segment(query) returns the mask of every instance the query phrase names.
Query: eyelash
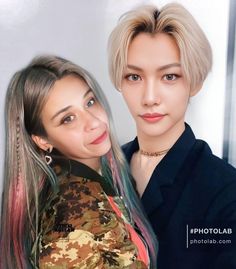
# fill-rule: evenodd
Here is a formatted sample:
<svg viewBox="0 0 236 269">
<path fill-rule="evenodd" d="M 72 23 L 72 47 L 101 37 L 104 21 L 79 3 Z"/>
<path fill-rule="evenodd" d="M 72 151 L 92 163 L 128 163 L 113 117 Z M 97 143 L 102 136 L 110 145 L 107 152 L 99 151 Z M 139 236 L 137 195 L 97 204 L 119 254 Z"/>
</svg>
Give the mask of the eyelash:
<svg viewBox="0 0 236 269">
<path fill-rule="evenodd" d="M 88 107 L 93 106 L 96 102 L 96 98 L 95 97 L 91 97 L 87 103 L 86 107 Z M 89 103 L 92 101 L 93 102 L 90 106 Z"/>
<path fill-rule="evenodd" d="M 125 80 L 126 79 L 129 81 L 134 82 L 142 80 L 141 76 L 137 74 L 128 74 L 125 76 Z M 174 81 L 180 77 L 180 75 L 176 74 L 172 73 L 174 74 L 165 74 L 163 77 L 164 80 L 169 81 Z M 173 78 L 171 79 L 167 79 L 168 76 L 170 76 Z M 136 77 L 136 79 L 134 79 L 132 78 Z"/>
<path fill-rule="evenodd" d="M 125 76 L 125 80 L 126 79 L 129 81 L 134 81 L 132 82 L 140 81 L 141 80 L 141 76 L 137 74 L 128 74 Z M 136 80 L 130 79 L 132 78 L 136 77 L 135 76 L 139 78 Z"/>
<path fill-rule="evenodd" d="M 61 121 L 61 124 L 68 124 L 72 122 L 76 116 L 74 115 L 69 115 L 65 116 Z M 88 108 L 92 106 L 96 103 L 96 101 L 95 97 L 91 97 L 88 101 L 86 105 L 87 109 Z M 89 103 L 93 102 L 92 103 L 92 104 Z"/>
<path fill-rule="evenodd" d="M 68 124 L 72 122 L 74 120 L 75 116 L 73 115 L 68 115 L 66 116 L 61 120 L 61 124 Z M 68 120 L 69 118 L 69 122 Z M 71 119 L 72 118 L 74 119 Z"/>
<path fill-rule="evenodd" d="M 176 74 L 167 74 L 163 76 L 163 79 L 167 81 L 174 81 L 180 77 L 180 75 Z M 175 77 L 174 79 L 169 79 L 171 80 L 167 79 L 168 76 L 172 76 L 172 78 Z"/>
</svg>

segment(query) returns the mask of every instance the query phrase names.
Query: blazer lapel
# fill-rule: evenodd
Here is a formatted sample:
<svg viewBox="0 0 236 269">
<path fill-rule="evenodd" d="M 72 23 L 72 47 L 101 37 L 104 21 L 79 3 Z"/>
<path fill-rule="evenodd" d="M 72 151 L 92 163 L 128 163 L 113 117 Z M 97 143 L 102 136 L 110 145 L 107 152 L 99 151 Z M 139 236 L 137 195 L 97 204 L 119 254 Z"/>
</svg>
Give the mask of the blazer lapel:
<svg viewBox="0 0 236 269">
<path fill-rule="evenodd" d="M 177 203 L 176 197 L 178 197 L 182 190 L 184 183 L 179 184 L 177 178 L 181 181 L 181 179 L 186 179 L 185 175 L 187 171 L 185 171 L 187 167 L 185 167 L 186 159 L 194 145 L 196 141 L 195 137 L 190 127 L 185 123 L 185 130 L 183 133 L 163 159 L 161 161 L 155 169 L 143 194 L 141 198 L 145 211 L 149 217 L 155 212 L 156 217 L 160 218 L 159 221 L 166 223 L 174 209 Z M 137 137 L 133 140 L 122 147 L 125 154 L 128 162 L 130 163 L 133 153 L 139 150 L 139 146 Z"/>
<path fill-rule="evenodd" d="M 141 198 L 142 203 L 144 207 L 146 214 L 149 215 L 160 206 L 163 202 L 163 197 L 161 192 L 160 187 L 157 181 L 153 180 L 151 181 L 150 181 L 143 194 Z"/>
<path fill-rule="evenodd" d="M 141 199 L 143 203 L 146 213 L 150 216 L 154 211 L 156 212 L 164 202 L 166 208 L 172 199 L 171 195 L 168 194 L 174 193 L 182 191 L 178 189 L 178 184 L 176 181 L 177 176 L 182 169 L 185 170 L 183 167 L 189 154 L 194 146 L 196 140 L 194 135 L 190 127 L 186 123 L 185 130 L 183 133 L 170 150 L 166 155 L 156 167 L 153 172 L 145 191 Z M 173 202 L 173 208 L 175 205 Z"/>
<path fill-rule="evenodd" d="M 147 193 L 145 190 L 145 197 L 141 197 L 146 211 L 155 231 L 157 231 L 160 239 L 163 233 L 168 226 L 172 215 L 181 198 L 181 195 L 185 188 L 186 184 L 194 178 L 194 174 L 198 163 L 201 157 L 202 153 L 205 149 L 205 144 L 199 141 L 198 144 L 195 144 L 186 157 L 185 161 L 176 174 L 165 178 L 162 174 L 159 179 L 158 177 L 159 183 L 156 187 L 156 194 L 155 194 L 151 188 L 155 186 L 155 184 L 150 184 L 150 188 L 151 189 L 147 188 Z M 157 194 L 162 198 L 156 197 Z"/>
<path fill-rule="evenodd" d="M 141 198 L 144 208 L 147 214 L 148 215 L 149 215 L 154 211 L 158 209 L 163 203 L 164 201 L 163 192 L 163 188 L 164 186 L 168 186 L 168 188 L 171 188 L 175 179 L 175 176 L 171 176 L 171 175 L 167 176 L 160 172 L 160 167 L 156 167 L 146 188 Z"/>
</svg>

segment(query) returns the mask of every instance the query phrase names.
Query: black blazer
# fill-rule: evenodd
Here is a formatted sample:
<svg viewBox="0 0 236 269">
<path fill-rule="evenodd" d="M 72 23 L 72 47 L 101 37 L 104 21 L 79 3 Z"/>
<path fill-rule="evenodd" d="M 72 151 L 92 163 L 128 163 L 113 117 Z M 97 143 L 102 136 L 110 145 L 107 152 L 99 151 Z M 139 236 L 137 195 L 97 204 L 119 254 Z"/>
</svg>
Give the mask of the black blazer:
<svg viewBox="0 0 236 269">
<path fill-rule="evenodd" d="M 186 123 L 186 127 L 184 132 L 175 144 L 157 166 L 154 171 L 146 188 L 141 199 L 145 210 L 156 234 L 159 241 L 158 269 L 170 269 L 174 268 L 187 269 L 231 269 L 236 268 L 236 169 L 217 157 L 213 155 L 207 143 L 196 139 L 190 127 Z M 129 163 L 133 153 L 139 149 L 137 138 L 123 146 L 123 149 Z"/>
</svg>

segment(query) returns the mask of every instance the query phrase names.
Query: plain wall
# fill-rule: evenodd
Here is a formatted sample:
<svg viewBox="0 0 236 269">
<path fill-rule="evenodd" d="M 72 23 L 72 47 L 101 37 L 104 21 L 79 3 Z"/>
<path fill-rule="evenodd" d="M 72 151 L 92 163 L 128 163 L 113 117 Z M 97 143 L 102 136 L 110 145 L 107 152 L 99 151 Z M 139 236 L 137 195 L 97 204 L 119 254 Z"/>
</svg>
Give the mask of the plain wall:
<svg viewBox="0 0 236 269">
<path fill-rule="evenodd" d="M 140 4 L 154 3 L 161 6 L 170 1 L 106 0 L 59 0 L 55 1 L 41 0 L 0 0 L 0 7 L 0 124 L 0 152 L 2 157 L 0 161 L 0 171 L 3 172 L 4 154 L 4 99 L 8 83 L 14 72 L 23 67 L 36 55 L 44 53 L 58 55 L 70 59 L 93 73 L 104 90 L 111 106 L 118 136 L 121 143 L 127 142 L 135 136 L 135 126 L 120 94 L 114 88 L 109 80 L 107 66 L 107 42 L 109 34 L 117 22 L 120 15 L 126 11 Z M 191 100 L 187 116 L 187 121 L 192 127 L 197 137 L 204 139 L 209 143 L 216 155 L 222 157 L 224 113 L 227 45 L 229 0 L 201 0 L 195 1 L 183 0 L 178 2 L 182 3 L 193 15 L 202 27 L 208 37 L 213 49 L 214 61 L 213 69 L 199 94 Z M 1 179 L 0 188 L 2 184 Z"/>
</svg>

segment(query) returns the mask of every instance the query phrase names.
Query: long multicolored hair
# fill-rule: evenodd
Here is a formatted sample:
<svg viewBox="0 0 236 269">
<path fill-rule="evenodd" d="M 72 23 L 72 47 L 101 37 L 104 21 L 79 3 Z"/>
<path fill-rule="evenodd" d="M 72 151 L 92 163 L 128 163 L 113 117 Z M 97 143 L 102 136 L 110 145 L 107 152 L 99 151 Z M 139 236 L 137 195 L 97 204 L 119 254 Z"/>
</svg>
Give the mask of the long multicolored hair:
<svg viewBox="0 0 236 269">
<path fill-rule="evenodd" d="M 36 146 L 31 137 L 33 134 L 38 136 L 47 137 L 45 130 L 40 117 L 41 113 L 50 91 L 56 81 L 68 75 L 72 74 L 84 80 L 92 90 L 99 103 L 103 106 L 110 119 L 110 135 L 112 143 L 112 147 L 108 154 L 102 157 L 102 169 L 105 177 L 108 177 L 117 189 L 118 193 L 123 196 L 124 201 L 136 225 L 144 237 L 150 251 L 152 268 L 155 268 L 157 249 L 157 245 L 154 234 L 141 209 L 140 202 L 132 183 L 128 168 L 114 134 L 110 108 L 103 93 L 95 79 L 84 69 L 64 59 L 53 56 L 42 56 L 36 58 L 25 68 L 14 75 L 9 85 L 6 98 L 6 136 L 5 169 L 2 202 L 1 230 L 0 247 L 0 268 L 9 269 L 16 268 L 18 269 L 33 268 L 32 264 L 37 264 L 37 251 L 32 251 L 32 247 L 38 237 L 39 218 L 42 199 L 41 201 L 40 197 L 48 186 L 56 191 L 58 186 L 56 177 L 53 171 L 46 163 L 44 157 L 44 152 Z M 31 253 L 35 253 L 33 257 Z"/>
</svg>

